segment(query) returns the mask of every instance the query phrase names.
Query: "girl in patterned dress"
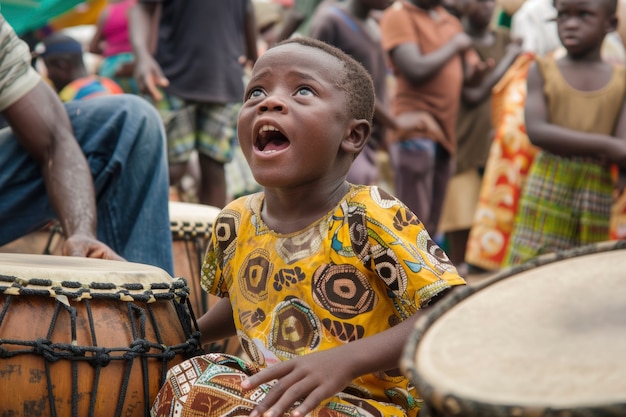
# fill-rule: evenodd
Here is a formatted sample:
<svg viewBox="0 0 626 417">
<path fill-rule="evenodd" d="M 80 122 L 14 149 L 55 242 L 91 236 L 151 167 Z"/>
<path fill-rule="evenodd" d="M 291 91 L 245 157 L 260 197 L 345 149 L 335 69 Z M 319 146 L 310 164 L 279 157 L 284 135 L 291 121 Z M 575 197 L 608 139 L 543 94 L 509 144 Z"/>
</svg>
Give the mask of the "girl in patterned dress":
<svg viewBox="0 0 626 417">
<path fill-rule="evenodd" d="M 329 416 L 417 416 L 421 403 L 411 383 L 397 368 L 405 341 L 424 309 L 456 286 L 466 284 L 440 248 L 432 240 L 421 222 L 404 204 L 375 186 L 357 186 L 346 182 L 347 171 L 368 140 L 375 101 L 372 80 L 364 68 L 341 51 L 319 41 L 298 36 L 271 48 L 256 61 L 237 122 L 240 145 L 257 182 L 265 187 L 263 192 L 240 198 L 226 206 L 214 222 L 212 238 L 202 269 L 202 288 L 222 298 L 198 322 L 205 343 L 236 334 L 250 362 L 224 354 L 210 353 L 192 358 L 172 368 L 152 407 L 152 416 Z"/>
</svg>

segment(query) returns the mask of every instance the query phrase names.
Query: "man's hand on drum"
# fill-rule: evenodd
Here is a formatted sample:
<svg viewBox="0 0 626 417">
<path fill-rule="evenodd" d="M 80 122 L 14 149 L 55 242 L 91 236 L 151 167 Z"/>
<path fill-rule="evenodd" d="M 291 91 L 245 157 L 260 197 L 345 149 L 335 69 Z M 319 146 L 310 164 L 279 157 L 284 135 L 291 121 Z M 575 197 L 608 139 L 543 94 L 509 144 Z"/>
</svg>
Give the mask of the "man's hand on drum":
<svg viewBox="0 0 626 417">
<path fill-rule="evenodd" d="M 125 259 L 118 255 L 115 251 L 105 244 L 92 237 L 85 235 L 76 234 L 67 238 L 63 247 L 63 255 L 68 256 L 73 256 L 95 258 L 110 260 L 126 261 Z"/>
</svg>

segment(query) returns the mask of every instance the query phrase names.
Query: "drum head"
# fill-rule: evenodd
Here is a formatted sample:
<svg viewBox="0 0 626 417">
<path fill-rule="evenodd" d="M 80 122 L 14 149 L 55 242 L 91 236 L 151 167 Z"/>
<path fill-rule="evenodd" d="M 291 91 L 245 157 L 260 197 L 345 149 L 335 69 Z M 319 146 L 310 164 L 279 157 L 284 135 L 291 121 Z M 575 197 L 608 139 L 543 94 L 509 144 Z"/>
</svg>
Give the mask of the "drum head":
<svg viewBox="0 0 626 417">
<path fill-rule="evenodd" d="M 220 212 L 219 208 L 207 205 L 173 201 L 169 201 L 169 207 L 170 227 L 175 239 L 179 235 L 199 235 L 202 237 L 209 237 L 214 220 Z"/>
<path fill-rule="evenodd" d="M 78 300 L 90 297 L 94 294 L 119 294 L 120 299 L 132 299 L 134 294 L 141 297 L 148 293 L 152 300 L 156 294 L 182 291 L 187 291 L 186 281 L 182 279 L 175 280 L 163 269 L 150 265 L 128 262 L 66 256 L 0 253 L 0 294 L 19 295 L 25 288 L 38 291 L 45 290 L 52 296 L 60 294 L 69 294 L 71 298 Z"/>
<path fill-rule="evenodd" d="M 445 415 L 485 416 L 530 416 L 555 415 L 558 410 L 568 416 L 599 415 L 626 415 L 626 251 L 622 242 L 574 252 L 538 261 L 535 266 L 507 271 L 475 289 L 467 288 L 460 301 L 435 306 L 432 317 L 418 322 L 415 331 L 406 348 L 403 367 L 429 406 Z M 620 410 L 615 414 L 606 414 L 607 410 Z"/>
<path fill-rule="evenodd" d="M 33 278 L 53 279 L 59 281 L 65 279 L 75 279 L 82 280 L 88 277 L 89 281 L 98 282 L 144 282 L 149 283 L 156 282 L 171 281 L 172 277 L 166 272 L 160 268 L 144 264 L 129 262 L 65 256 L 4 253 L 0 253 L 0 275 L 14 275 L 24 279 Z"/>
</svg>

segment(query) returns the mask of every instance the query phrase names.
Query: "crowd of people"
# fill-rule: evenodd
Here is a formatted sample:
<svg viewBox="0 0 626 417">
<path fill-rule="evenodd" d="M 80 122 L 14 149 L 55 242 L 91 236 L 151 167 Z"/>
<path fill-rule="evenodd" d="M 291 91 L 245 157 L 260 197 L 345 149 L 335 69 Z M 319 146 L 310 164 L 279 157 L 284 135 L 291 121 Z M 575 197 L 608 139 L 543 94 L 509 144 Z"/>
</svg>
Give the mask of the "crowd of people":
<svg viewBox="0 0 626 417">
<path fill-rule="evenodd" d="M 435 303 L 455 292 L 472 275 L 517 265 L 543 254 L 625 237 L 626 77 L 624 46 L 618 32 L 618 1 L 530 0 L 513 2 L 490 0 L 186 0 L 109 0 L 87 45 L 56 32 L 31 51 L 0 15 L 1 54 L 0 109 L 10 128 L 0 130 L 0 246 L 57 219 L 65 236 L 63 254 L 147 263 L 174 272 L 167 204 L 186 176 L 195 178 L 194 201 L 221 208 L 202 267 L 202 288 L 222 299 L 198 320 L 204 343 L 237 336 L 249 361 L 216 351 L 192 358 L 171 370 L 151 409 L 154 416 L 208 414 L 207 405 L 246 409 L 250 416 L 271 416 L 418 415 L 420 406 L 418 392 L 395 368 L 412 324 Z M 83 63 L 86 50 L 102 57 L 92 72 Z M 225 379 L 241 380 L 240 389 L 220 390 Z M 41 75 L 31 63 L 40 58 Z"/>
</svg>

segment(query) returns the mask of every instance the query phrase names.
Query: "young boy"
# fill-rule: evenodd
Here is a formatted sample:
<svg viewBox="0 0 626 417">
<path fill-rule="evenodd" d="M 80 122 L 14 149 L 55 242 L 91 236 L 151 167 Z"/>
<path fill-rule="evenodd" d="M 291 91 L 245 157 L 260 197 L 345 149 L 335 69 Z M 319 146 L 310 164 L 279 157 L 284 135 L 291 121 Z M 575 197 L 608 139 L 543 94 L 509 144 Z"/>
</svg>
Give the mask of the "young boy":
<svg viewBox="0 0 626 417">
<path fill-rule="evenodd" d="M 471 48 L 472 42 L 457 19 L 440 6 L 440 0 L 401 0 L 384 12 L 380 22 L 383 45 L 389 56 L 397 82 L 392 104 L 393 114 L 399 116 L 421 111 L 431 114 L 441 127 L 445 137 L 438 140 L 428 135 L 416 135 L 409 138 L 392 135 L 393 144 L 389 149 L 394 175 L 395 193 L 424 223 L 429 233 L 436 233 L 448 180 L 452 172 L 452 157 L 456 150 L 455 129 L 461 92 L 463 84 L 480 78 L 486 67 Z"/>
<path fill-rule="evenodd" d="M 275 46 L 262 55 L 254 67 L 239 116 L 238 133 L 240 144 L 257 182 L 265 187 L 263 192 L 232 201 L 215 220 L 212 241 L 204 260 L 202 282 L 204 289 L 223 298 L 197 322 L 206 341 L 237 334 L 252 364 L 217 353 L 193 358 L 170 370 L 166 381 L 153 406 L 152 415 L 223 415 L 231 409 L 252 417 L 267 416 L 347 416 L 416 416 L 420 404 L 409 381 L 396 370 L 406 339 L 424 308 L 454 286 L 465 284 L 443 252 L 433 242 L 417 217 L 401 202 L 376 187 L 352 185 L 345 181 L 349 168 L 368 139 L 375 101 L 372 79 L 361 65 L 338 49 L 317 40 L 297 37 Z"/>
<path fill-rule="evenodd" d="M 567 55 L 557 60 L 550 58 L 539 59 L 531 66 L 528 76 L 528 94 L 525 109 L 526 128 L 531 142 L 541 149 L 532 164 L 523 190 L 505 265 L 519 264 L 543 253 L 557 251 L 608 239 L 610 215 L 614 182 L 611 173 L 611 164 L 616 163 L 622 168 L 626 166 L 626 108 L 623 103 L 626 90 L 626 69 L 602 61 L 601 46 L 606 35 L 617 28 L 616 0 L 585 1 L 575 0 L 556 0 L 558 33 Z"/>
</svg>

